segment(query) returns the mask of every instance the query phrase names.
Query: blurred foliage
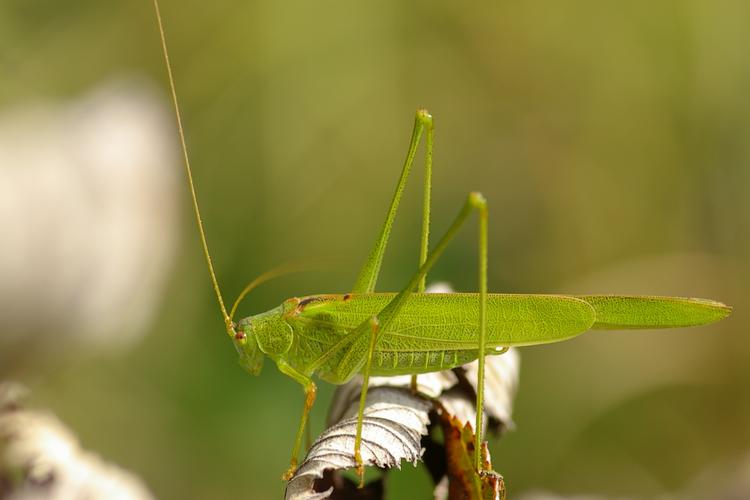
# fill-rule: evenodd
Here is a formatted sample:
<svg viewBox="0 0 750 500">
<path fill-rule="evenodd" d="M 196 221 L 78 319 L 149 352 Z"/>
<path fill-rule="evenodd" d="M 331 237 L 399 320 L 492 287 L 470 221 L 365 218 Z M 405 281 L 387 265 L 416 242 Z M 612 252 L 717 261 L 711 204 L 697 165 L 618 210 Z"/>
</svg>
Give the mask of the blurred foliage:
<svg viewBox="0 0 750 500">
<path fill-rule="evenodd" d="M 677 489 L 708 467 L 731 462 L 750 449 L 750 356 L 745 335 L 750 305 L 747 254 L 750 243 L 750 119 L 748 59 L 750 4 L 739 0 L 596 2 L 511 1 L 469 5 L 455 2 L 379 2 L 370 4 L 163 0 L 162 8 L 210 246 L 225 293 L 232 298 L 252 276 L 289 260 L 326 258 L 336 263 L 324 272 L 295 275 L 262 287 L 244 304 L 243 314 L 268 309 L 290 295 L 347 290 L 375 237 L 405 152 L 414 110 L 424 105 L 435 115 L 434 229 L 441 233 L 469 190 L 481 189 L 491 203 L 490 288 L 498 292 L 655 293 L 712 297 L 736 306 L 732 319 L 691 331 L 595 333 L 558 345 L 525 349 L 516 414 L 517 429 L 492 446 L 495 466 L 504 476 L 511 495 L 536 487 L 562 492 L 650 495 Z M 183 249 L 162 314 L 149 337 L 132 352 L 57 366 L 32 366 L 17 376 L 32 387 L 36 402 L 50 407 L 77 432 L 86 447 L 140 474 L 160 498 L 274 498 L 284 490 L 278 475 L 285 469 L 303 399 L 301 390 L 269 363 L 260 378 L 245 376 L 223 332 L 185 196 Z M 0 107 L 77 95 L 100 81 L 124 75 L 145 75 L 167 89 L 151 2 L 8 0 L 0 5 Z M 416 264 L 419 228 L 419 181 L 409 188 L 379 283 L 380 289 L 399 289 Z M 464 231 L 432 276 L 465 291 L 476 287 L 475 231 Z M 324 385 L 311 423 L 320 432 L 331 388 Z M 400 498 L 414 498 L 405 481 L 398 481 Z"/>
</svg>

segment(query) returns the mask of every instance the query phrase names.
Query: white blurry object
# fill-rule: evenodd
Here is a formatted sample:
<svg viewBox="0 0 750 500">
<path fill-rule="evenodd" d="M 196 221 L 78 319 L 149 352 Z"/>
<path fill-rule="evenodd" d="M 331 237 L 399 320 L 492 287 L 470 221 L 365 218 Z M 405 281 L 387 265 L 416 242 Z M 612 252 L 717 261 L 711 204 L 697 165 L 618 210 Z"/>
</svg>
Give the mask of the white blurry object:
<svg viewBox="0 0 750 500">
<path fill-rule="evenodd" d="M 5 111 L 0 117 L 0 365 L 30 345 L 50 347 L 56 353 L 71 347 L 108 345 L 122 346 L 139 337 L 153 314 L 164 287 L 176 241 L 178 163 L 174 153 L 173 126 L 163 100 L 146 85 L 130 82 L 105 86 L 77 100 L 62 105 L 38 104 Z"/>
<path fill-rule="evenodd" d="M 94 454 L 82 449 L 73 433 L 51 413 L 24 409 L 20 403 L 24 391 L 18 385 L 10 383 L 0 383 L 0 497 L 12 500 L 151 500 L 153 496 L 136 476 L 112 464 L 107 463 Z"/>
</svg>

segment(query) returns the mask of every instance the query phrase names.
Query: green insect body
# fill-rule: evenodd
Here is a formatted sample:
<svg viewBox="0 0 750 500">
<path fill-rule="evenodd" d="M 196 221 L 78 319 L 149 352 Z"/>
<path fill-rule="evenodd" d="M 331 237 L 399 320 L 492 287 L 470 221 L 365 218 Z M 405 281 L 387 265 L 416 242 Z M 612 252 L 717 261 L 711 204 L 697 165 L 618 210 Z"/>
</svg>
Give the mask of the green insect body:
<svg viewBox="0 0 750 500">
<path fill-rule="evenodd" d="M 276 308 L 234 323 L 232 317 L 239 301 L 258 284 L 274 276 L 274 272 L 266 273 L 243 290 L 231 311 L 227 312 L 214 271 L 198 207 L 158 2 L 153 0 L 196 220 L 209 273 L 226 328 L 239 354 L 241 365 L 251 374 L 259 374 L 265 357 L 270 357 L 281 371 L 302 385 L 305 392 L 305 402 L 295 440 L 290 467 L 283 477 L 288 480 L 294 473 L 309 413 L 317 391 L 312 376 L 334 384 L 343 384 L 359 373 L 363 375 L 354 448 L 354 461 L 361 479 L 364 465 L 360 452 L 363 417 L 369 377 L 373 375 L 414 375 L 452 368 L 478 359 L 476 436 L 482 438 L 484 356 L 504 353 L 509 347 L 551 343 L 569 339 L 591 329 L 630 329 L 682 327 L 708 324 L 726 317 L 732 308 L 711 300 L 669 297 L 596 295 L 585 296 L 493 294 L 487 292 L 488 233 L 488 209 L 486 200 L 478 193 L 471 193 L 450 227 L 434 247 L 428 253 L 433 135 L 433 119 L 425 109 L 417 111 L 408 152 L 381 231 L 350 293 L 317 295 L 289 299 Z M 375 293 L 375 287 L 399 203 L 423 133 L 426 137 L 423 194 L 423 219 L 418 269 L 398 293 Z M 476 213 L 479 220 L 478 293 L 424 294 L 426 276 L 470 215 Z M 475 468 L 481 472 L 480 456 L 477 452 Z"/>
<path fill-rule="evenodd" d="M 717 321 L 729 314 L 730 309 L 719 302 L 689 298 L 496 294 L 490 292 L 487 296 L 487 355 L 497 354 L 507 347 L 543 344 L 565 340 L 591 329 L 635 329 L 701 325 Z M 375 316 L 395 297 L 396 293 L 373 293 L 369 294 L 329 294 L 290 299 L 271 311 L 241 320 L 237 328 L 245 337 L 235 341 L 242 360 L 251 359 L 261 363 L 265 354 L 288 365 L 308 377 L 315 376 L 334 385 L 346 383 L 363 368 L 365 345 L 341 345 L 353 330 L 369 318 Z M 372 375 L 383 376 L 427 373 L 457 367 L 477 359 L 477 332 L 479 328 L 478 293 L 411 294 L 400 313 L 387 330 L 383 331 L 373 354 Z M 259 373 L 259 365 L 243 364 L 253 375 Z M 309 367 L 327 354 L 327 358 L 314 372 Z"/>
</svg>

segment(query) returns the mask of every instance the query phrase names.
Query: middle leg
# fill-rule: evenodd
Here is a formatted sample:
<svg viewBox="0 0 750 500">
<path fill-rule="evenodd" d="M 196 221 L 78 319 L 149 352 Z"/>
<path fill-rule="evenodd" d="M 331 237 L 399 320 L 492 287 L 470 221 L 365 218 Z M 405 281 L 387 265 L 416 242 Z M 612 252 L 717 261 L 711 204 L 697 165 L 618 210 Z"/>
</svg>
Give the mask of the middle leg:
<svg viewBox="0 0 750 500">
<path fill-rule="evenodd" d="M 387 330 L 391 323 L 397 316 L 421 280 L 432 268 L 473 210 L 478 210 L 480 214 L 480 300 L 478 304 L 480 311 L 479 353 L 481 382 L 477 389 L 477 400 L 478 422 L 477 434 L 481 436 L 481 421 L 483 400 L 484 362 L 484 351 L 486 343 L 486 306 L 487 284 L 486 278 L 487 260 L 487 202 L 481 194 L 474 192 L 469 195 L 462 209 L 446 233 L 418 271 L 404 288 L 377 314 L 378 328 L 373 328 L 372 319 L 369 319 L 358 326 L 351 334 L 352 342 L 350 349 L 358 349 L 357 343 L 362 341 L 367 333 L 371 335 L 366 357 L 359 363 L 351 367 L 352 373 L 341 373 L 342 379 L 346 379 L 357 371 L 362 370 L 365 380 L 369 379 L 373 355 L 376 349 L 379 334 Z M 357 434 L 361 435 L 364 403 L 366 399 L 367 385 L 363 385 L 361 394 L 357 425 Z M 363 473 L 363 466 L 359 448 L 360 440 L 355 440 L 355 458 L 358 473 Z M 476 469 L 479 470 L 479 462 Z"/>
</svg>

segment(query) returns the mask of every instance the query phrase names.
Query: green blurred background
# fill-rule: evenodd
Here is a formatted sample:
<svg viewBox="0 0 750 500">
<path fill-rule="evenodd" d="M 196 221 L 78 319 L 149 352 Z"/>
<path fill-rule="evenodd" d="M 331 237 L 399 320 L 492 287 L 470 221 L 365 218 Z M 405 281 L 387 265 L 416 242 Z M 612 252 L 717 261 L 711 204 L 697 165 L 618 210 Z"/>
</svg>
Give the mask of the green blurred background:
<svg viewBox="0 0 750 500">
<path fill-rule="evenodd" d="M 592 333 L 563 344 L 524 349 L 514 431 L 493 444 L 493 459 L 513 495 L 535 489 L 649 497 L 686 488 L 698 477 L 723 477 L 750 453 L 750 353 L 747 347 L 750 226 L 750 59 L 750 4 L 742 1 L 677 0 L 661 2 L 509 1 L 474 4 L 451 2 L 207 2 L 161 0 L 208 239 L 224 292 L 231 300 L 250 278 L 273 266 L 300 259 L 333 261 L 326 270 L 283 278 L 258 289 L 241 308 L 244 315 L 266 310 L 289 296 L 348 290 L 376 235 L 398 175 L 416 107 L 427 107 L 436 119 L 433 227 L 437 235 L 445 228 L 470 190 L 480 189 L 491 202 L 490 285 L 491 291 L 666 294 L 710 297 L 734 305 L 734 316 L 719 324 L 687 331 Z M 303 393 L 269 362 L 259 378 L 245 375 L 224 332 L 202 259 L 185 187 L 181 201 L 182 238 L 167 292 L 146 338 L 126 353 L 86 355 L 68 363 L 28 363 L 11 374 L 31 387 L 34 405 L 50 408 L 77 432 L 85 446 L 140 474 L 159 498 L 279 498 Z M 75 97 L 105 80 L 132 75 L 153 79 L 167 106 L 166 81 L 151 1 L 72 2 L 9 0 L 0 4 L 0 105 Z M 378 287 L 397 290 L 414 269 L 418 249 L 420 186 L 416 180 L 406 194 Z M 447 253 L 431 279 L 450 281 L 458 291 L 476 288 L 476 232 L 468 230 Z M 394 477 L 394 498 L 429 497 L 427 473 L 408 467 Z M 312 421 L 314 434 L 321 431 L 332 388 L 323 383 Z"/>
</svg>

